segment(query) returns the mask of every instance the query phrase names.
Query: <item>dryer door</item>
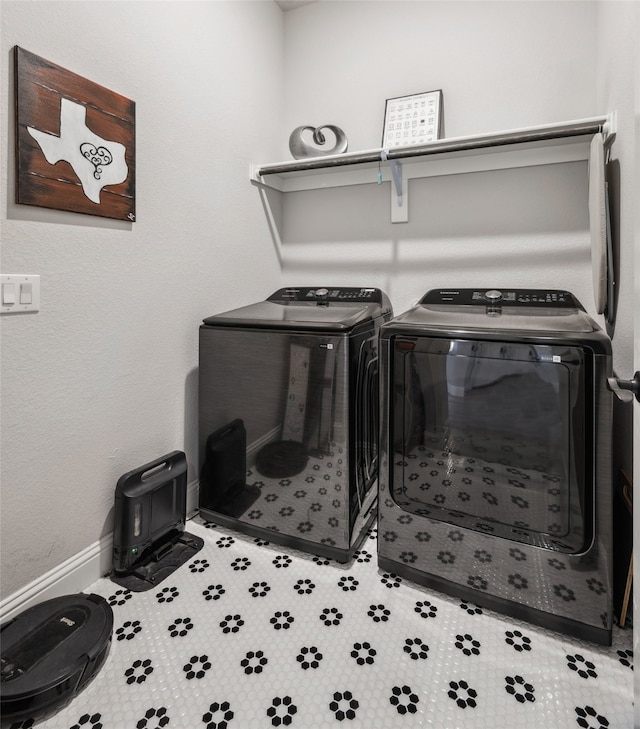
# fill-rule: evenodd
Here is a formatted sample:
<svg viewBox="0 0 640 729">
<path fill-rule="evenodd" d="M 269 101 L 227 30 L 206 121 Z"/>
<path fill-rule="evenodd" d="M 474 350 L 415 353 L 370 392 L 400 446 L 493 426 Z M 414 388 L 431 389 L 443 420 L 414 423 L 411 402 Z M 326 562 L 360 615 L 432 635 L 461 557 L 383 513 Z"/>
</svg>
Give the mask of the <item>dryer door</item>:
<svg viewBox="0 0 640 729">
<path fill-rule="evenodd" d="M 583 550 L 592 534 L 592 497 L 589 474 L 585 474 L 585 423 L 591 415 L 585 409 L 585 357 L 582 349 L 569 346 L 422 337 L 410 338 L 396 337 L 393 352 L 393 390 L 395 394 L 392 441 L 396 454 L 390 488 L 396 503 L 405 510 L 475 530 L 573 554 Z"/>
</svg>

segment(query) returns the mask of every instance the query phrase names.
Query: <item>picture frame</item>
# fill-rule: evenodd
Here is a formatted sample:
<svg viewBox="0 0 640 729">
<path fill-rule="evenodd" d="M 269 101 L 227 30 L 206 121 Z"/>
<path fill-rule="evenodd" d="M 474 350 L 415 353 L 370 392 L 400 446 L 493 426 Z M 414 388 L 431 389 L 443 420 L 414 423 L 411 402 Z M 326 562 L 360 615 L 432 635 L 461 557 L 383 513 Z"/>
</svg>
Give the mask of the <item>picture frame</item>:
<svg viewBox="0 0 640 729">
<path fill-rule="evenodd" d="M 386 99 L 382 141 L 382 149 L 424 144 L 440 139 L 443 131 L 443 98 L 442 89 Z"/>
<path fill-rule="evenodd" d="M 135 102 L 125 97 L 22 48 L 14 46 L 16 123 L 16 203 L 134 222 L 136 218 L 135 199 Z"/>
</svg>

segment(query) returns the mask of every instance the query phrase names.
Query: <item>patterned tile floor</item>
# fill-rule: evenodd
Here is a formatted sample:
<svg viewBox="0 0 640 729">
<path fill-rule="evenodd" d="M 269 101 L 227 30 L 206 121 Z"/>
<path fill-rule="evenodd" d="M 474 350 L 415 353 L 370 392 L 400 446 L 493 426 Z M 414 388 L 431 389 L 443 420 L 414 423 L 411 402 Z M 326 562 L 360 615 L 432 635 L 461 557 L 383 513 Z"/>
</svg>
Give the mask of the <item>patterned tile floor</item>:
<svg viewBox="0 0 640 729">
<path fill-rule="evenodd" d="M 106 597 L 114 610 L 114 636 L 109 658 L 95 680 L 67 706 L 45 721 L 13 723 L 13 729 L 35 726 L 51 729 L 250 729 L 291 726 L 295 729 L 434 727 L 441 729 L 547 729 L 625 729 L 633 724 L 633 666 L 631 630 L 615 630 L 613 647 L 604 648 L 558 635 L 425 589 L 378 571 L 374 528 L 351 564 L 342 565 L 256 540 L 197 520 L 188 521 L 187 531 L 205 538 L 203 550 L 155 589 L 135 594 L 103 578 L 86 590 Z"/>
</svg>

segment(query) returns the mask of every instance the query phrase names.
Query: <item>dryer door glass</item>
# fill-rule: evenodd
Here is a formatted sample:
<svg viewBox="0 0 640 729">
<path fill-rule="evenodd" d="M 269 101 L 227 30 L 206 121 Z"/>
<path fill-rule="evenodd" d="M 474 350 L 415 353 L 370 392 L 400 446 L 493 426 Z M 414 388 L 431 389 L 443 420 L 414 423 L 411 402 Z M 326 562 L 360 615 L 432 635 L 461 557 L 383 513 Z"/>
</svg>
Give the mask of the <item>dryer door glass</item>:
<svg viewBox="0 0 640 729">
<path fill-rule="evenodd" d="M 408 511 L 497 536 L 570 553 L 582 551 L 591 533 L 591 494 L 585 493 L 585 465 L 584 355 L 581 349 L 567 346 L 428 338 L 395 339 L 393 375 L 394 394 L 392 431 L 395 454 L 391 490 L 397 504 Z"/>
</svg>

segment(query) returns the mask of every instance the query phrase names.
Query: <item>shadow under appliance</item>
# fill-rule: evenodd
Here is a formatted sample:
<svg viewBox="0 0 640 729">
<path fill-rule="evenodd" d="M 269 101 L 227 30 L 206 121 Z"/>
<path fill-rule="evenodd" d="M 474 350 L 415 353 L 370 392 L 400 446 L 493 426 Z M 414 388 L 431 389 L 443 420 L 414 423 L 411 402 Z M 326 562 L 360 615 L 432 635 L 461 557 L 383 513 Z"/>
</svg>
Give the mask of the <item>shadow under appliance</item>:
<svg viewBox="0 0 640 729">
<path fill-rule="evenodd" d="M 571 294 L 562 290 L 430 290 L 417 306 L 381 327 L 380 343 L 382 400 L 378 549 L 379 566 L 421 584 L 530 622 L 602 644 L 611 643 L 612 611 L 612 566 L 611 395 L 606 385 L 612 369 L 610 340 Z"/>
<path fill-rule="evenodd" d="M 379 418 L 378 335 L 381 325 L 391 317 L 391 306 L 384 292 L 374 288 L 302 288 L 283 288 L 264 301 L 206 318 L 199 331 L 199 392 L 200 514 L 206 519 L 251 535 L 340 561 L 349 561 L 375 515 Z"/>
</svg>

